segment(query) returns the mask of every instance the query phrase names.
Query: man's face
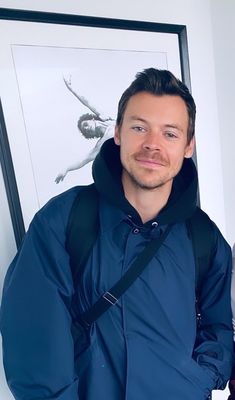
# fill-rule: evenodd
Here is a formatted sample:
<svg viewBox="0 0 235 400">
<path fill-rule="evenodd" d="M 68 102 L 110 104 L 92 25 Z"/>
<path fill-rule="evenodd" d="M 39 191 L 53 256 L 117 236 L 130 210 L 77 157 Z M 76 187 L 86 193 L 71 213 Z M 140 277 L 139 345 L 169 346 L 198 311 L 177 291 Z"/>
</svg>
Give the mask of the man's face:
<svg viewBox="0 0 235 400">
<path fill-rule="evenodd" d="M 184 157 L 188 158 L 192 156 L 194 145 L 194 139 L 188 145 L 187 141 L 188 115 L 186 105 L 182 99 L 178 96 L 168 95 L 158 96 L 145 92 L 141 92 L 131 97 L 127 105 L 124 115 L 122 125 L 115 130 L 115 143 L 120 146 L 121 161 L 123 166 L 123 181 L 124 189 L 133 187 L 138 187 L 147 190 L 152 190 L 165 185 L 171 190 L 172 181 L 181 168 Z"/>
</svg>

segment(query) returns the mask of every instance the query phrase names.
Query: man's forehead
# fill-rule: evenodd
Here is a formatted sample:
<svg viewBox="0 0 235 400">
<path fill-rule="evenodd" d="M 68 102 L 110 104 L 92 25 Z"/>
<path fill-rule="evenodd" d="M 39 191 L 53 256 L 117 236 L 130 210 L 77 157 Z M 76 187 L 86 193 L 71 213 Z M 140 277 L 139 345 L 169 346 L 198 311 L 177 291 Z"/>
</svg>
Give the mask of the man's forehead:
<svg viewBox="0 0 235 400">
<path fill-rule="evenodd" d="M 141 92 L 131 97 L 128 102 L 125 110 L 124 117 L 128 118 L 137 119 L 145 119 L 148 115 L 153 115 L 159 116 L 159 113 L 164 116 L 171 115 L 176 118 L 186 117 L 188 120 L 188 113 L 187 106 L 184 100 L 180 96 L 174 95 L 155 95 L 145 92 Z"/>
</svg>

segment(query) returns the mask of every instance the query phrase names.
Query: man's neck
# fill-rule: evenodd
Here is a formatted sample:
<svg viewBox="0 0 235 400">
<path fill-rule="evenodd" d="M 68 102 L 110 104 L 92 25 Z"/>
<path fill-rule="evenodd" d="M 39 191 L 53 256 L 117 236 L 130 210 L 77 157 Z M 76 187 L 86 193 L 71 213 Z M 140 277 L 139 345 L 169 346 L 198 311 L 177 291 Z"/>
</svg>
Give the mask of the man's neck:
<svg viewBox="0 0 235 400">
<path fill-rule="evenodd" d="M 124 187 L 125 196 L 129 202 L 136 210 L 139 214 L 141 218 L 143 223 L 145 223 L 155 218 L 166 204 L 171 192 L 172 182 L 169 183 L 157 188 L 150 190 L 144 189 L 137 187 L 135 188 L 125 187 L 125 184 Z"/>
</svg>

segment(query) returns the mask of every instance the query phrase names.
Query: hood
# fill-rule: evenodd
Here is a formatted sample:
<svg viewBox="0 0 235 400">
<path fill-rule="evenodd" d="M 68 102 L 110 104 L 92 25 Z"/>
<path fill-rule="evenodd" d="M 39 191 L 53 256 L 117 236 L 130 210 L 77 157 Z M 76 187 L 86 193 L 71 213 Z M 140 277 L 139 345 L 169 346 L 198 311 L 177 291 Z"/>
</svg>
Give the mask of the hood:
<svg viewBox="0 0 235 400">
<path fill-rule="evenodd" d="M 108 202 L 120 209 L 127 215 L 131 215 L 133 219 L 138 225 L 142 224 L 141 218 L 133 206 L 129 203 L 124 194 L 121 179 L 122 168 L 120 160 L 120 153 L 119 146 L 117 146 L 112 138 L 107 140 L 102 146 L 100 151 L 93 163 L 92 172 L 95 185 L 100 195 L 104 196 Z M 192 159 L 187 159 L 185 158 L 181 169 L 177 176 L 174 179 L 171 194 L 167 203 L 154 220 L 161 224 L 175 223 L 184 221 L 192 215 L 195 210 L 197 201 L 197 195 L 198 181 L 196 168 Z"/>
</svg>

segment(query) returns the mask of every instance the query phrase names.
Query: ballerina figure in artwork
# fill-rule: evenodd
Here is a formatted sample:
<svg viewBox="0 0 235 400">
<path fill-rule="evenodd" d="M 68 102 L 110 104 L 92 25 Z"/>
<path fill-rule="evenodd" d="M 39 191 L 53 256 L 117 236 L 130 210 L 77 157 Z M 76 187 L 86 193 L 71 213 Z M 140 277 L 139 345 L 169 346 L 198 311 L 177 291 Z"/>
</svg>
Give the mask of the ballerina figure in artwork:
<svg viewBox="0 0 235 400">
<path fill-rule="evenodd" d="M 90 162 L 94 160 L 100 149 L 103 143 L 108 139 L 114 136 L 115 120 L 109 117 L 105 117 L 90 104 L 87 99 L 75 91 L 72 87 L 71 80 L 71 75 L 69 79 L 63 78 L 65 84 L 68 89 L 89 111 L 88 113 L 82 114 L 78 120 L 77 125 L 79 132 L 87 139 L 98 139 L 93 147 L 84 158 L 69 166 L 63 171 L 58 174 L 55 180 L 57 184 L 64 180 L 68 172 L 76 170 L 81 168 Z"/>
</svg>

